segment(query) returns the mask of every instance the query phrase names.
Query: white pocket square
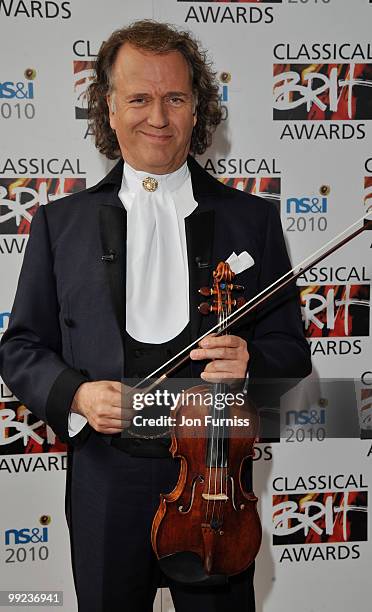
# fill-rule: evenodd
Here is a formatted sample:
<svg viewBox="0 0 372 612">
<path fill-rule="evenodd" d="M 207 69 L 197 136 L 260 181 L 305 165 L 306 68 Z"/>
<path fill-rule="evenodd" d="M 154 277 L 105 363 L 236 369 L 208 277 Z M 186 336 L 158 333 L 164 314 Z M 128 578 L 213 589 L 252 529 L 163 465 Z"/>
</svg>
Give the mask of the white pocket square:
<svg viewBox="0 0 372 612">
<path fill-rule="evenodd" d="M 234 251 L 226 261 L 230 266 L 231 270 L 236 274 L 238 274 L 243 271 L 254 265 L 254 260 L 250 254 L 246 251 L 242 251 L 238 256 Z"/>
</svg>

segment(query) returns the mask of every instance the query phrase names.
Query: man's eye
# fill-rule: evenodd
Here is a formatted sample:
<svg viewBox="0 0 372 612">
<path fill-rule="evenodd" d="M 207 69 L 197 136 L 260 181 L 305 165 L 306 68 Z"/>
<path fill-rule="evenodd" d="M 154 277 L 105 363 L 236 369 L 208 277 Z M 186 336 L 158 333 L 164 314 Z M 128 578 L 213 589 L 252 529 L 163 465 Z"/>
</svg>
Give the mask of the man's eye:
<svg viewBox="0 0 372 612">
<path fill-rule="evenodd" d="M 130 99 L 130 104 L 142 104 L 146 102 L 146 99 L 144 98 L 136 98 L 131 100 Z"/>
<path fill-rule="evenodd" d="M 183 103 L 184 101 L 184 99 L 180 97 L 174 96 L 169 99 L 172 104 L 179 105 Z"/>
</svg>

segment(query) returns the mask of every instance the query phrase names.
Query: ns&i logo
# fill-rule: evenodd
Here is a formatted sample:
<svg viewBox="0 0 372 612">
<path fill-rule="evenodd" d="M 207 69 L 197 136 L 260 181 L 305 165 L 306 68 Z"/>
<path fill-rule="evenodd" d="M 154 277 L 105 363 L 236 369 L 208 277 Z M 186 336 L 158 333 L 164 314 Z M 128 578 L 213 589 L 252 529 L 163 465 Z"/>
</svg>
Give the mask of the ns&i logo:
<svg viewBox="0 0 372 612">
<path fill-rule="evenodd" d="M 8 546 L 10 545 L 46 543 L 49 541 L 48 526 L 51 522 L 51 517 L 48 515 L 41 515 L 39 521 L 40 527 L 22 528 L 18 529 L 14 528 L 6 529 L 4 535 L 5 545 Z"/>
<path fill-rule="evenodd" d="M 231 81 L 231 73 L 224 71 L 219 74 L 219 92 L 220 106 L 222 114 L 222 121 L 226 121 L 228 119 L 229 111 L 227 105 L 229 101 L 229 84 Z"/>
<path fill-rule="evenodd" d="M 48 515 L 42 515 L 39 519 L 39 526 L 15 528 L 6 529 L 4 533 L 5 557 L 5 563 L 22 563 L 26 561 L 34 562 L 37 561 L 45 561 L 49 556 L 49 525 L 52 518 Z"/>
<path fill-rule="evenodd" d="M 328 226 L 327 214 L 329 207 L 329 195 L 331 190 L 329 185 L 322 185 L 319 189 L 319 195 L 295 196 L 287 197 L 285 205 L 285 211 L 287 219 L 286 231 L 295 231 L 300 232 L 311 231 L 325 231 Z"/>
<path fill-rule="evenodd" d="M 15 98 L 20 99 L 34 99 L 34 84 L 31 82 L 20 81 L 16 82 L 12 81 L 4 81 L 0 83 L 0 98 L 5 99 L 11 99 Z"/>
<path fill-rule="evenodd" d="M 35 115 L 35 109 L 34 104 L 30 101 L 35 99 L 35 86 L 34 81 L 36 77 L 36 70 L 33 68 L 27 68 L 24 72 L 24 78 L 20 80 L 5 79 L 0 81 L 0 117 L 3 119 L 9 119 L 13 118 L 18 119 L 33 119 Z"/>
<path fill-rule="evenodd" d="M 326 409 L 311 408 L 309 409 L 293 410 L 293 409 L 285 411 L 285 425 L 282 429 L 282 435 L 287 443 L 302 442 L 305 440 L 322 442 L 326 437 Z M 323 406 L 327 405 L 327 401 L 323 398 L 319 402 L 319 406 Z"/>
<path fill-rule="evenodd" d="M 317 197 L 304 197 L 298 198 L 292 197 L 287 199 L 286 206 L 286 210 L 287 214 L 293 213 L 298 214 L 307 214 L 311 213 L 315 214 L 328 212 L 328 201 L 326 197 L 320 197 L 322 198 Z"/>
<path fill-rule="evenodd" d="M 5 545 L 15 545 L 35 543 L 43 543 L 48 542 L 48 527 L 31 527 L 33 528 L 9 529 L 5 531 Z"/>
<path fill-rule="evenodd" d="M 323 408 L 319 411 L 315 409 L 309 410 L 301 410 L 297 411 L 295 410 L 291 410 L 286 413 L 286 424 L 288 425 L 292 424 L 296 425 L 319 424 L 325 424 L 326 418 L 325 410 Z"/>
<path fill-rule="evenodd" d="M 0 339 L 1 337 L 7 328 L 10 317 L 10 311 L 2 311 L 4 312 L 0 312 Z"/>
</svg>

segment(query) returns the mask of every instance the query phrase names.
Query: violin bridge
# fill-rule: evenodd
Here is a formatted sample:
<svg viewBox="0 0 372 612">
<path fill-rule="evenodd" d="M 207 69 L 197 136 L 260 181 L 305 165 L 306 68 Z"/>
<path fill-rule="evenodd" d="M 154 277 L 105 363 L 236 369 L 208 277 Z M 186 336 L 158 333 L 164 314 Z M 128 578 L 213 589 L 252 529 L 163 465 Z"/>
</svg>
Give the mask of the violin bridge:
<svg viewBox="0 0 372 612">
<path fill-rule="evenodd" d="M 207 501 L 226 501 L 229 499 L 227 495 L 223 493 L 212 494 L 206 493 L 202 493 L 202 497 Z"/>
</svg>

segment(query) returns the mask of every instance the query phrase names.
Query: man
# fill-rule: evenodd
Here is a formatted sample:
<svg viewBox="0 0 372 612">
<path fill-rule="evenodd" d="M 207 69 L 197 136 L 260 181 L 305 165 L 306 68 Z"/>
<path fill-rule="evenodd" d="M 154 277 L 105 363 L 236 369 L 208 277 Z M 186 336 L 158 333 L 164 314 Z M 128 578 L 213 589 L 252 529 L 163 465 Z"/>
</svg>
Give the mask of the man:
<svg viewBox="0 0 372 612">
<path fill-rule="evenodd" d="M 215 265 L 233 252 L 248 252 L 255 263 L 238 276 L 248 300 L 289 268 L 279 217 L 266 201 L 228 188 L 209 176 L 189 154 L 202 153 L 211 142 L 211 134 L 220 120 L 218 89 L 204 56 L 190 35 L 156 22 L 142 21 L 113 33 L 102 46 L 97 59 L 96 78 L 89 90 L 89 111 L 98 149 L 109 158 L 123 158 L 97 186 L 39 209 L 33 221 L 8 330 L 2 339 L 0 356 L 2 376 L 14 394 L 70 444 L 66 506 L 71 537 L 73 568 L 80 612 L 150 611 L 161 574 L 150 544 L 150 526 L 159 501 L 159 492 L 171 491 L 177 481 L 178 465 L 169 453 L 169 440 L 120 438 L 120 432 L 131 424 L 133 410 L 121 407 L 122 377 L 144 377 L 216 323 L 212 317 L 200 317 L 198 289 L 209 282 Z M 244 378 L 248 369 L 250 377 L 304 377 L 310 372 L 309 350 L 303 335 L 296 294 L 288 292 L 227 337 L 206 337 L 191 354 L 191 364 L 183 369 L 182 376 L 200 376 L 207 381 Z M 253 566 L 224 586 L 201 588 L 168 582 L 177 611 L 254 610 Z"/>
</svg>

